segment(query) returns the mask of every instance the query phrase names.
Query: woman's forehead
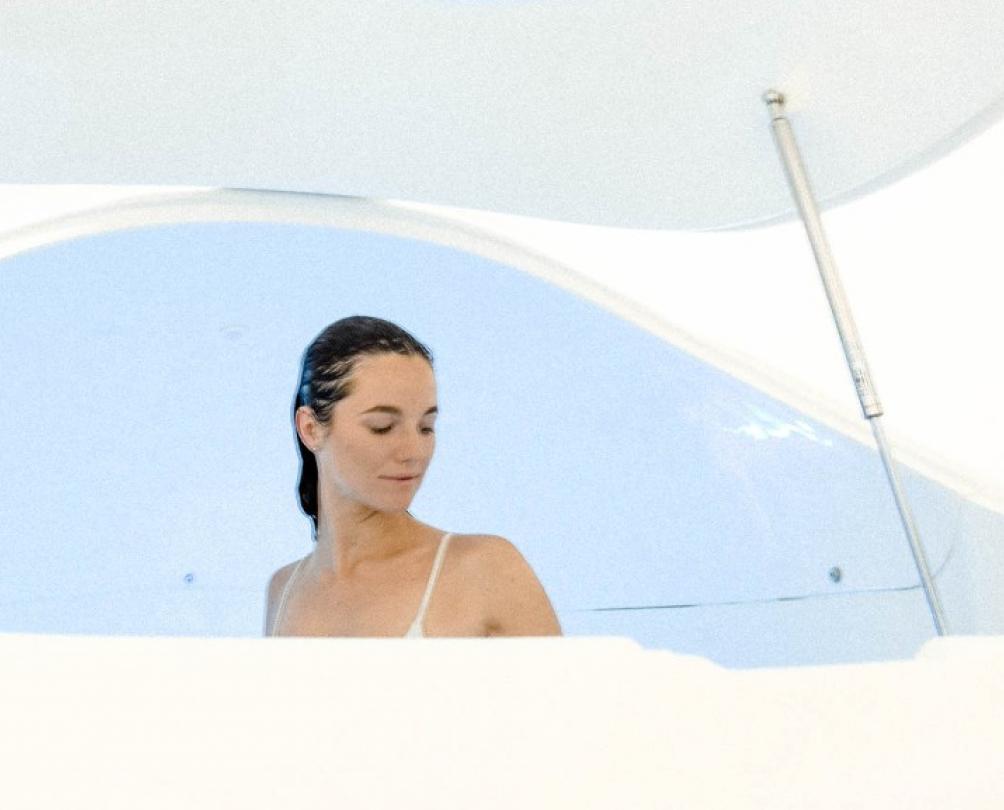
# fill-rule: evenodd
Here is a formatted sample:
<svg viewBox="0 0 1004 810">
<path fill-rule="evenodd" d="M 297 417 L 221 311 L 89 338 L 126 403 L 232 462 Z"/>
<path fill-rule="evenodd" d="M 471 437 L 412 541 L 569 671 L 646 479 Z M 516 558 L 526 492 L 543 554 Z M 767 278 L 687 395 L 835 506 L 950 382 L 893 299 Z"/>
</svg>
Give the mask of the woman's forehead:
<svg viewBox="0 0 1004 810">
<path fill-rule="evenodd" d="M 362 399 L 385 397 L 395 397 L 400 399 L 415 400 L 435 399 L 435 380 L 433 370 L 427 361 L 420 356 L 383 353 L 378 355 L 363 356 L 355 363 L 351 376 L 350 396 Z"/>
</svg>

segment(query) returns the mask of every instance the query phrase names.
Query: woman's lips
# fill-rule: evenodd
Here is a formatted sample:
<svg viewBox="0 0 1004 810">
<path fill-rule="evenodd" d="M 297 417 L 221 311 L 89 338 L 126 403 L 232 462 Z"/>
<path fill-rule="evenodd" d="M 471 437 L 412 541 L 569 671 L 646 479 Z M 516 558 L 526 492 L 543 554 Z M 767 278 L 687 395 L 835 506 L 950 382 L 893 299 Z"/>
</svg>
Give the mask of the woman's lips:
<svg viewBox="0 0 1004 810">
<path fill-rule="evenodd" d="M 401 482 L 406 482 L 414 480 L 419 476 L 416 475 L 412 476 L 403 477 L 385 476 L 379 476 L 386 480 L 396 481 Z"/>
</svg>

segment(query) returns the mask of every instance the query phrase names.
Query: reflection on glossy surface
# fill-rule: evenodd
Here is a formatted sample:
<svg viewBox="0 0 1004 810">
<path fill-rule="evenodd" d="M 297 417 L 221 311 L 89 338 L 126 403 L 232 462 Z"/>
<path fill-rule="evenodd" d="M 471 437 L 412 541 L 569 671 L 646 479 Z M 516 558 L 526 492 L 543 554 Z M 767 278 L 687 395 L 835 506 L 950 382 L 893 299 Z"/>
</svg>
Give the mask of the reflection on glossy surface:
<svg viewBox="0 0 1004 810">
<path fill-rule="evenodd" d="M 769 439 L 784 439 L 795 435 L 820 444 L 826 447 L 832 447 L 833 443 L 832 439 L 820 437 L 811 424 L 801 418 L 791 422 L 787 422 L 780 418 L 750 404 L 749 408 L 751 415 L 749 421 L 737 428 L 727 429 L 735 433 L 745 435 L 756 441 L 761 441 Z"/>
</svg>

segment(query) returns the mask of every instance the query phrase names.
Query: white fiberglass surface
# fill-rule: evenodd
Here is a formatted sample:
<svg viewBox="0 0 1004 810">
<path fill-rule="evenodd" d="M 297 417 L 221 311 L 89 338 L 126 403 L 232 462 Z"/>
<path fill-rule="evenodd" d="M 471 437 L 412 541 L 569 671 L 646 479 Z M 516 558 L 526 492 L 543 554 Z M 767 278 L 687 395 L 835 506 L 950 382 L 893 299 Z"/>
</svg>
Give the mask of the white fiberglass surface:
<svg viewBox="0 0 1004 810">
<path fill-rule="evenodd" d="M 270 189 L 408 200 L 576 222 L 635 228 L 711 229 L 790 218 L 795 212 L 772 142 L 763 92 L 782 91 L 819 199 L 825 203 L 857 197 L 943 155 L 1001 116 L 1004 90 L 998 47 L 1004 33 L 1004 10 L 998 0 L 851 0 L 792 4 L 774 0 L 747 0 L 741 3 L 669 3 L 651 0 L 479 3 L 432 0 L 288 2 L 264 10 L 186 0 L 165 4 L 6 1 L 0 8 L 0 99 L 8 125 L 0 131 L 0 180 L 16 183 L 172 184 Z"/>
<path fill-rule="evenodd" d="M 274 569 L 310 550 L 310 526 L 294 499 L 297 466 L 290 411 L 302 349 L 326 324 L 349 314 L 372 314 L 398 322 L 433 349 L 439 389 L 438 452 L 411 512 L 450 531 L 501 534 L 514 541 L 537 571 L 568 634 L 622 634 L 654 646 L 703 654 L 733 666 L 908 657 L 934 630 L 876 453 L 591 303 L 509 267 L 456 250 L 408 239 L 333 228 L 267 224 L 189 224 L 137 230 L 81 239 L 22 254 L 0 264 L 2 454 L 0 458 L 1 632 L 260 635 L 267 578 Z M 966 507 L 954 493 L 906 471 L 932 569 L 940 576 L 950 566 Z"/>
</svg>

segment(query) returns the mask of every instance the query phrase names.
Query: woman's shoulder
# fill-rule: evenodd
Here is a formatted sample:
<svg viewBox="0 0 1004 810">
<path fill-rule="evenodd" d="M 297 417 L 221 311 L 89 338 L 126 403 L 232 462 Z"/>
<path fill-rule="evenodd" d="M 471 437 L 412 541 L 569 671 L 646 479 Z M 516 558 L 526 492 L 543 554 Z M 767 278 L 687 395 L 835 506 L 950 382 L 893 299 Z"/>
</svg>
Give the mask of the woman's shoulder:
<svg viewBox="0 0 1004 810">
<path fill-rule="evenodd" d="M 496 588 L 528 581 L 536 582 L 536 578 L 529 565 L 514 543 L 502 536 L 490 534 L 466 534 L 452 536 L 451 547 L 456 543 L 458 556 L 466 578 L 475 581 L 483 587 L 491 587 Z"/>
<path fill-rule="evenodd" d="M 302 558 L 281 567 L 272 574 L 268 582 L 264 626 L 264 632 L 266 636 L 271 635 L 282 593 L 285 588 L 297 565 L 302 562 Z"/>
<path fill-rule="evenodd" d="M 307 557 L 301 557 L 282 566 L 273 573 L 270 580 L 277 581 L 283 581 L 289 578 L 292 574 L 295 568 L 303 562 Z"/>
<path fill-rule="evenodd" d="M 450 543 L 451 554 L 455 554 L 470 563 L 475 564 L 487 564 L 503 562 L 523 558 L 514 544 L 506 538 L 498 535 L 486 534 L 460 534 L 452 533 Z"/>
<path fill-rule="evenodd" d="M 274 572 L 269 579 L 268 592 L 270 602 L 276 599 L 288 582 L 297 566 L 306 558 L 300 558 L 289 563 L 281 567 Z"/>
<path fill-rule="evenodd" d="M 485 622 L 491 635 L 561 635 L 561 630 L 552 606 L 541 584 L 532 569 L 514 543 L 501 535 L 456 535 L 462 558 L 460 565 L 464 570 L 464 580 L 475 589 L 485 612 Z"/>
</svg>

